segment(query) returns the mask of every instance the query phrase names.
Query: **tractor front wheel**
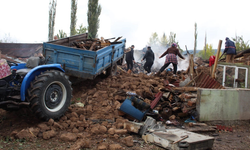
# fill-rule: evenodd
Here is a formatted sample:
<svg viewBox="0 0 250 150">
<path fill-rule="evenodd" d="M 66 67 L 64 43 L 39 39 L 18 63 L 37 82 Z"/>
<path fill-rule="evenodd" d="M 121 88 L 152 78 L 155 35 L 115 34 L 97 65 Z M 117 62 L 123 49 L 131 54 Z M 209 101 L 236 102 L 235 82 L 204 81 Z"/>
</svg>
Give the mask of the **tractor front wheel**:
<svg viewBox="0 0 250 150">
<path fill-rule="evenodd" d="M 28 92 L 29 93 L 29 97 L 30 105 L 32 110 L 39 118 L 48 121 L 50 118 L 55 119 L 59 119 L 67 110 L 70 104 L 70 102 L 72 95 L 72 90 L 70 81 L 67 79 L 64 73 L 59 71 L 53 70 L 49 71 L 47 71 L 43 73 L 36 77 L 34 81 L 32 82 Z"/>
</svg>

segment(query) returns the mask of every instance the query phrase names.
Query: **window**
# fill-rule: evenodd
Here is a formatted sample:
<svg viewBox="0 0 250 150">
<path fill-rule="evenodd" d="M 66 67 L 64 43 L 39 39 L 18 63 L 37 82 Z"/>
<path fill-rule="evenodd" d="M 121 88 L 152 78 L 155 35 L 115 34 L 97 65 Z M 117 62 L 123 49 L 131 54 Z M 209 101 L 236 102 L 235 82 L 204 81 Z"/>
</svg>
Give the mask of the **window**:
<svg viewBox="0 0 250 150">
<path fill-rule="evenodd" d="M 240 88 L 247 88 L 248 76 L 248 68 L 244 67 L 231 66 L 227 65 L 218 65 L 217 78 L 220 83 L 225 87 Z"/>
</svg>

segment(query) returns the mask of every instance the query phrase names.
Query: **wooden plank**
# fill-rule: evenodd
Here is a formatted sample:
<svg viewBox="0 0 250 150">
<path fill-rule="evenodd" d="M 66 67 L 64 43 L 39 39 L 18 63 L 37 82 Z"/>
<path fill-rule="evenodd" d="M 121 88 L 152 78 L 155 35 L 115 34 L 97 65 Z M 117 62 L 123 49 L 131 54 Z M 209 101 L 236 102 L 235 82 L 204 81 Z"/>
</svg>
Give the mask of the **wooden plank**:
<svg viewBox="0 0 250 150">
<path fill-rule="evenodd" d="M 186 69 L 186 73 L 190 76 L 191 81 L 192 80 L 194 76 L 194 71 L 195 73 L 194 68 L 194 63 L 193 58 L 193 54 L 189 54 L 189 66 L 187 70 Z"/>
<path fill-rule="evenodd" d="M 101 43 L 101 47 L 110 46 L 112 44 L 109 42 L 105 43 Z"/>
<path fill-rule="evenodd" d="M 187 131 L 194 132 L 215 132 L 216 130 L 216 129 L 208 127 L 203 127 L 205 126 L 201 127 L 198 127 L 188 128 Z"/>
<path fill-rule="evenodd" d="M 213 70 L 212 75 L 211 75 L 214 80 L 215 77 L 215 73 L 217 66 L 218 62 L 221 49 L 222 41 L 223 40 L 219 40 L 218 48 L 216 57 Z"/>
<path fill-rule="evenodd" d="M 119 37 L 113 42 L 116 42 L 122 38 L 122 36 L 120 37 Z"/>
<path fill-rule="evenodd" d="M 190 69 L 190 73 L 191 79 L 193 79 L 194 73 L 194 65 L 193 58 L 193 54 L 191 54 L 190 57 L 190 64 L 189 65 Z"/>
<path fill-rule="evenodd" d="M 122 71 L 125 72 L 126 72 L 126 71 L 122 69 L 122 68 L 117 65 L 117 68 Z"/>
<path fill-rule="evenodd" d="M 98 42 L 94 41 L 91 46 L 89 50 L 93 50 L 95 47 L 97 43 Z"/>
<path fill-rule="evenodd" d="M 69 37 L 68 37 L 60 39 L 47 42 L 48 43 L 50 43 L 60 45 L 68 45 L 68 44 L 81 38 L 83 39 L 87 39 L 88 34 L 86 33 L 78 35 L 75 36 Z"/>
<path fill-rule="evenodd" d="M 188 92 L 196 91 L 199 89 L 196 87 L 174 87 L 171 89 L 179 91 Z"/>
<path fill-rule="evenodd" d="M 83 46 L 81 47 L 83 50 L 87 50 L 87 48 Z"/>
<path fill-rule="evenodd" d="M 112 38 L 105 39 L 105 41 L 108 40 L 108 41 L 116 38 L 114 37 Z"/>
</svg>

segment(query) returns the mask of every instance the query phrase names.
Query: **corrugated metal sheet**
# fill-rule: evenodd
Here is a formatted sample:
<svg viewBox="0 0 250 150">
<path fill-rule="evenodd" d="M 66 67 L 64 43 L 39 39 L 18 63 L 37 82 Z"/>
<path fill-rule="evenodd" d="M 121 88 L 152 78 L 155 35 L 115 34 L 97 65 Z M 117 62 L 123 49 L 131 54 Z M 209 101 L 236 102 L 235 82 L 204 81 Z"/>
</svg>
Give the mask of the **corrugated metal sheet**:
<svg viewBox="0 0 250 150">
<path fill-rule="evenodd" d="M 225 89 L 220 83 L 208 75 L 202 72 L 201 72 L 197 78 L 195 80 L 195 87 L 205 88 L 216 89 Z"/>
<path fill-rule="evenodd" d="M 0 50 L 2 53 L 3 54 L 13 58 L 28 58 L 35 55 L 35 54 L 42 53 L 43 44 L 41 43 L 34 43 L 30 44 L 24 43 L 0 43 Z"/>
</svg>

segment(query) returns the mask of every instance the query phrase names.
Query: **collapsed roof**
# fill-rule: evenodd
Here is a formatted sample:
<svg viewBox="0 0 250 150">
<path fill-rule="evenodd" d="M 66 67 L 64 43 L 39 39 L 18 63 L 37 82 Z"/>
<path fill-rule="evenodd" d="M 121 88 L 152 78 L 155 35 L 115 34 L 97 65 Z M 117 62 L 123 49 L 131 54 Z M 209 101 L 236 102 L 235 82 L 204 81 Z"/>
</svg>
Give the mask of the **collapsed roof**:
<svg viewBox="0 0 250 150">
<path fill-rule="evenodd" d="M 19 62 L 21 61 L 26 62 L 27 59 L 32 56 L 36 56 L 37 54 L 42 53 L 43 45 L 42 43 L 7 43 L 0 43 L 0 49 L 2 56 L 0 56 L 8 61 L 13 62 Z"/>
</svg>

